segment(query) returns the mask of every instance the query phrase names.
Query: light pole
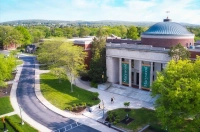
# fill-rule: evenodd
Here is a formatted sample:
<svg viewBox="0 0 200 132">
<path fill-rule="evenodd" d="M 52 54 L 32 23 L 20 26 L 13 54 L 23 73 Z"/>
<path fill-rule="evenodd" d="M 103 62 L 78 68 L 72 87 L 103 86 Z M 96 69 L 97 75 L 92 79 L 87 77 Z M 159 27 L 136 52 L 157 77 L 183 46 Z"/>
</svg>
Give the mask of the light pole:
<svg viewBox="0 0 200 132">
<path fill-rule="evenodd" d="M 103 82 L 104 84 L 104 70 L 102 76 Z"/>
<path fill-rule="evenodd" d="M 19 106 L 21 119 L 21 124 L 24 125 L 24 124 L 22 116 L 22 109 L 20 105 Z"/>
<path fill-rule="evenodd" d="M 103 120 L 104 118 L 104 103 L 102 99 L 103 111 Z"/>
</svg>

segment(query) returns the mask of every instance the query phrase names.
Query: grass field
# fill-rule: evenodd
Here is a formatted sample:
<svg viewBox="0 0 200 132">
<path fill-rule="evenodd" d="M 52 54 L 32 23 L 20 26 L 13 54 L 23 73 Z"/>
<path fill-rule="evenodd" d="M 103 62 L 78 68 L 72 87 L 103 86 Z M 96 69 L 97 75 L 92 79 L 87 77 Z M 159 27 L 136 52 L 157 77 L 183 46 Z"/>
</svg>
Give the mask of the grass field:
<svg viewBox="0 0 200 132">
<path fill-rule="evenodd" d="M 124 119 L 127 113 L 128 113 L 129 117 L 133 119 L 133 121 L 127 125 L 120 122 L 115 125 L 121 128 L 125 128 L 123 129 L 130 130 L 136 132 L 141 129 L 148 124 L 153 125 L 154 125 L 158 126 L 159 122 L 156 116 L 156 112 L 155 111 L 143 108 L 139 109 L 130 109 L 130 111 L 126 111 L 126 109 L 122 108 L 114 110 L 113 110 L 119 117 L 120 121 Z"/>
<path fill-rule="evenodd" d="M 22 129 L 23 132 L 37 132 L 39 131 L 29 125 L 28 123 L 24 122 L 24 125 L 21 125 L 21 118 L 17 115 L 12 115 L 14 116 L 9 116 L 9 118 L 14 124 L 15 125 L 19 127 L 21 129 Z M 9 132 L 15 132 L 13 126 L 11 126 L 8 122 L 7 120 L 6 124 L 7 128 L 8 128 Z M 3 125 L 4 124 L 0 123 L 0 130 L 3 129 Z"/>
<path fill-rule="evenodd" d="M 73 91 L 75 92 L 71 92 L 70 86 L 70 82 L 67 80 L 62 80 L 61 84 L 60 82 L 59 84 L 59 80 L 51 74 L 49 73 L 45 73 L 47 74 L 43 74 L 40 76 L 41 86 L 41 91 L 44 97 L 50 102 L 57 107 L 61 109 L 65 109 L 68 106 L 70 106 L 74 104 L 80 104 L 81 102 L 93 104 L 92 105 L 98 104 L 101 101 L 99 100 L 93 100 L 93 96 L 92 92 L 88 91 L 85 90 L 75 86 L 72 87 L 74 87 Z"/>
<path fill-rule="evenodd" d="M 0 115 L 2 115 L 13 111 L 13 109 L 11 105 L 9 96 L 5 96 L 7 97 L 1 97 L 0 100 Z"/>
</svg>

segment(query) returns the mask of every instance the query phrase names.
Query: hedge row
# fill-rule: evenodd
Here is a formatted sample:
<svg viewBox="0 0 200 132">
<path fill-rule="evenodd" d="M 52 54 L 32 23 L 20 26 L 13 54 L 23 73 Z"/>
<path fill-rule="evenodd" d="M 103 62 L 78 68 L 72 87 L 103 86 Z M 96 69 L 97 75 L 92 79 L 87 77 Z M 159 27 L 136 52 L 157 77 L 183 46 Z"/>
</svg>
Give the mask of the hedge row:
<svg viewBox="0 0 200 132">
<path fill-rule="evenodd" d="M 18 132 L 25 132 L 20 128 L 22 127 L 20 127 L 15 123 L 7 116 L 5 118 L 6 120 L 13 128 L 15 130 Z"/>
</svg>

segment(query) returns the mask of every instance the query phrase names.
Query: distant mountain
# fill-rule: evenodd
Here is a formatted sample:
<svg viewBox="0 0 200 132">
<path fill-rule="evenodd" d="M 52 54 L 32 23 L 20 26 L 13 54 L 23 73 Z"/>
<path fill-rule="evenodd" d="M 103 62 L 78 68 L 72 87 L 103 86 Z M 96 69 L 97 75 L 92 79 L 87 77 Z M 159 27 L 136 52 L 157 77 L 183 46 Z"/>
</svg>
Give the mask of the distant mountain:
<svg viewBox="0 0 200 132">
<path fill-rule="evenodd" d="M 76 26 L 80 25 L 95 26 L 99 26 L 108 25 L 112 26 L 119 25 L 124 25 L 128 26 L 132 25 L 137 26 L 147 26 L 147 27 L 152 25 L 156 23 L 157 22 L 133 22 L 125 21 L 109 20 L 93 21 L 84 21 L 80 20 L 74 21 L 55 20 L 45 20 L 35 19 L 33 20 L 20 20 L 4 22 L 1 22 L 0 25 L 45 25 L 49 26 L 58 25 L 69 26 L 73 25 Z M 200 27 L 200 25 L 185 23 L 179 23 L 182 24 L 183 26 L 192 27 Z"/>
</svg>

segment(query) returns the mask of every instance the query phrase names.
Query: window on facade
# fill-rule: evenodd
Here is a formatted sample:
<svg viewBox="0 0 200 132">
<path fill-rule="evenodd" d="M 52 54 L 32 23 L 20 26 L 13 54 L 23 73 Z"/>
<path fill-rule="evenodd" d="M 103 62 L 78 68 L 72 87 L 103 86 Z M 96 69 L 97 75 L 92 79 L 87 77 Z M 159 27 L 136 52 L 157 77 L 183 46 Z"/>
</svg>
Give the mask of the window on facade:
<svg viewBox="0 0 200 132">
<path fill-rule="evenodd" d="M 163 71 L 163 64 L 161 62 L 161 71 Z"/>
<path fill-rule="evenodd" d="M 131 65 L 133 69 L 134 67 L 134 60 L 131 60 Z"/>
</svg>

